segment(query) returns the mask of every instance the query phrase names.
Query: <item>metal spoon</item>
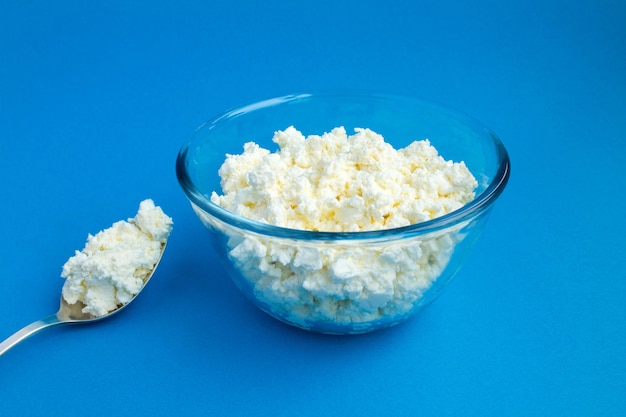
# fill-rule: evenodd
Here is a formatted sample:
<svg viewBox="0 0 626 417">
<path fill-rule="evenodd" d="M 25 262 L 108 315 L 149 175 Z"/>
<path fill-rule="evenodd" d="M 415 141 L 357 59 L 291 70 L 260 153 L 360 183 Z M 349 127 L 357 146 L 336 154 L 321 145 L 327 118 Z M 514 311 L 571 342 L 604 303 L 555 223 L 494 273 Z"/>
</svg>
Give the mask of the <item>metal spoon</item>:
<svg viewBox="0 0 626 417">
<path fill-rule="evenodd" d="M 43 319 L 33 322 L 15 333 L 0 344 L 0 356 L 17 344 L 27 338 L 44 329 L 58 324 L 79 323 L 88 323 L 97 321 L 111 316 L 119 312 L 132 302 L 139 294 L 138 292 L 128 303 L 122 305 L 102 316 L 94 316 L 88 313 L 81 312 L 85 305 L 79 301 L 74 304 L 68 304 L 62 295 L 60 301 L 60 308 L 58 312 Z M 161 247 L 161 252 L 159 258 L 149 274 L 145 279 L 140 292 L 143 290 L 154 273 L 161 259 L 167 243 L 163 243 Z"/>
</svg>

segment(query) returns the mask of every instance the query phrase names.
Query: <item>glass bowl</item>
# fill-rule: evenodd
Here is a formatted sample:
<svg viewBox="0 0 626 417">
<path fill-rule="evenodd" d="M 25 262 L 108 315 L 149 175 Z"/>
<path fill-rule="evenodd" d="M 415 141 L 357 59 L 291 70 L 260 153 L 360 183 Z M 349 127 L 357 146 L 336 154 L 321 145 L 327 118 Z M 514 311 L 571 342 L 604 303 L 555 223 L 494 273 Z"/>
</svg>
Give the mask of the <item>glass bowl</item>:
<svg viewBox="0 0 626 417">
<path fill-rule="evenodd" d="M 472 118 L 441 106 L 412 98 L 382 94 L 348 93 L 316 93 L 291 95 L 270 99 L 231 110 L 201 125 L 181 148 L 176 161 L 177 178 L 197 216 L 208 230 L 213 245 L 233 281 L 248 298 L 262 310 L 281 321 L 306 330 L 332 334 L 364 333 L 396 325 L 413 315 L 435 299 L 456 274 L 484 226 L 493 204 L 505 188 L 510 172 L 510 161 L 506 150 L 496 135 Z M 457 210 L 435 219 L 408 226 L 385 230 L 357 232 L 320 232 L 283 228 L 244 218 L 211 202 L 211 192 L 222 193 L 218 171 L 227 154 L 241 154 L 244 142 L 252 141 L 271 151 L 278 149 L 272 141 L 274 132 L 293 126 L 305 135 L 320 135 L 342 125 L 350 134 L 356 128 L 369 128 L 380 134 L 396 149 L 405 147 L 414 141 L 427 138 L 445 159 L 465 163 L 478 182 L 475 199 Z M 340 267 L 349 272 L 338 279 L 333 271 Z M 206 273 L 214 279 L 215 270 Z"/>
</svg>

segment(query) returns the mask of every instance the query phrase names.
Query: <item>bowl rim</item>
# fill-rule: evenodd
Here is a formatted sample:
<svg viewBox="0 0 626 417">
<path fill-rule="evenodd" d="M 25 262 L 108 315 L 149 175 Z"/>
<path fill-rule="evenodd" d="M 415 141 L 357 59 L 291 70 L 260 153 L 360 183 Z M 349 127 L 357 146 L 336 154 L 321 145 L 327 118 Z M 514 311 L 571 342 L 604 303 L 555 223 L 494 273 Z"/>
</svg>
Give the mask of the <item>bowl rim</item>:
<svg viewBox="0 0 626 417">
<path fill-rule="evenodd" d="M 510 175 L 510 160 L 507 150 L 498 136 L 473 117 L 452 108 L 431 101 L 409 96 L 385 93 L 354 91 L 323 91 L 317 92 L 292 94 L 271 98 L 232 108 L 209 119 L 196 128 L 190 138 L 181 147 L 176 159 L 176 173 L 179 184 L 192 204 L 204 212 L 230 225 L 252 233 L 280 238 L 314 241 L 324 241 L 345 240 L 353 241 L 387 239 L 394 237 L 402 238 L 408 236 L 423 235 L 439 231 L 473 219 L 487 210 L 502 193 L 508 182 Z M 394 100 L 429 106 L 455 116 L 469 121 L 483 129 L 492 140 L 498 162 L 496 172 L 486 188 L 471 201 L 455 211 L 434 219 L 402 227 L 367 231 L 345 232 L 318 231 L 295 229 L 272 225 L 238 215 L 210 201 L 205 194 L 199 191 L 188 174 L 186 167 L 186 155 L 198 132 L 226 120 L 257 110 L 304 99 L 314 99 L 318 97 L 332 98 L 332 97 Z"/>
</svg>

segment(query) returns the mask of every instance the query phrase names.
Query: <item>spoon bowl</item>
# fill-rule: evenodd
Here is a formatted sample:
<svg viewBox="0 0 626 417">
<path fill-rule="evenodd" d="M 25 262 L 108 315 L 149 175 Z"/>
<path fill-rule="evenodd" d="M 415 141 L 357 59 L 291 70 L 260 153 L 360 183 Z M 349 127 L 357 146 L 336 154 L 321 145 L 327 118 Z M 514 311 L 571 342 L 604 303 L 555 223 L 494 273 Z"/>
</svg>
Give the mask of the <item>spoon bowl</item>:
<svg viewBox="0 0 626 417">
<path fill-rule="evenodd" d="M 121 311 L 133 301 L 146 286 L 153 275 L 161 259 L 167 244 L 162 242 L 160 256 L 150 272 L 146 277 L 140 290 L 128 303 L 120 305 L 115 309 L 102 316 L 96 316 L 82 311 L 85 306 L 81 301 L 70 305 L 61 295 L 60 300 L 60 308 L 56 313 L 28 325 L 18 331 L 0 343 L 0 356 L 20 342 L 46 328 L 56 325 L 62 324 L 89 323 L 101 320 L 109 317 Z"/>
</svg>

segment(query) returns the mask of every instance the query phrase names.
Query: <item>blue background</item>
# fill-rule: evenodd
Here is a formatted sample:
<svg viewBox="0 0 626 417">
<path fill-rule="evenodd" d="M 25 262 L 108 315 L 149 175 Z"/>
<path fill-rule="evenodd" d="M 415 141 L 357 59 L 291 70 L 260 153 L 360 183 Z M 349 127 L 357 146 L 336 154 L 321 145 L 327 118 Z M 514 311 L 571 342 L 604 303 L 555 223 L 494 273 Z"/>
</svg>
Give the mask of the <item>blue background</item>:
<svg viewBox="0 0 626 417">
<path fill-rule="evenodd" d="M 59 269 L 88 236 L 134 214 L 141 199 L 152 198 L 175 220 L 175 228 L 158 272 L 141 296 L 121 314 L 94 325 L 57 327 L 41 332 L 0 357 L 0 417 L 55 415 L 257 416 L 358 415 L 397 416 L 487 415 L 618 416 L 626 411 L 626 296 L 624 194 L 626 183 L 626 3 L 621 0 L 499 2 L 495 1 L 262 1 L 85 2 L 0 0 L 0 339 L 56 310 L 62 282 Z M 355 337 L 334 337 L 301 332 L 269 318 L 244 299 L 225 275 L 209 247 L 207 237 L 176 182 L 174 164 L 178 149 L 200 123 L 230 107 L 293 92 L 338 88 L 363 89 L 415 96 L 443 103 L 476 117 L 500 135 L 512 155 L 512 178 L 467 263 L 440 299 L 413 320 L 387 331 Z"/>
</svg>

